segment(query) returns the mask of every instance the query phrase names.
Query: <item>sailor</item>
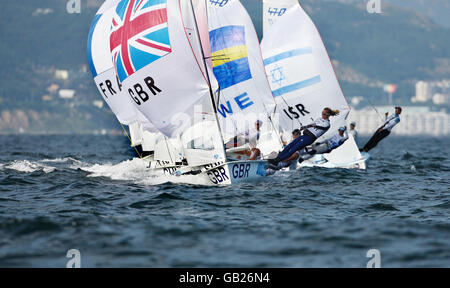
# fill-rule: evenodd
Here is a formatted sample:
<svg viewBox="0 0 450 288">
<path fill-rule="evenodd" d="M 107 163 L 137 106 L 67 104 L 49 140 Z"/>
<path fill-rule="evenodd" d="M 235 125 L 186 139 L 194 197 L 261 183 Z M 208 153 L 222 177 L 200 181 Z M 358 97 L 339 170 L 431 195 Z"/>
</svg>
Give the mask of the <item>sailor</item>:
<svg viewBox="0 0 450 288">
<path fill-rule="evenodd" d="M 351 122 L 350 124 L 350 128 L 348 133 L 353 136 L 354 140 L 358 147 L 358 133 L 355 128 L 356 128 L 356 122 Z"/>
<path fill-rule="evenodd" d="M 297 159 L 298 158 L 298 154 L 293 153 L 295 154 L 288 159 L 280 162 L 279 162 L 277 166 L 270 164 L 268 166 L 266 173 L 267 175 L 271 175 L 275 174 L 275 172 L 282 169 L 283 168 L 289 167 L 290 172 L 291 171 L 296 170 L 297 164 L 296 158 Z M 292 133 L 292 139 L 294 140 L 300 136 L 301 136 L 301 132 L 300 129 L 295 129 Z"/>
<path fill-rule="evenodd" d="M 296 159 L 289 161 L 289 165 L 288 166 L 290 171 L 296 170 L 297 166 L 297 162 Z M 301 136 L 301 132 L 300 129 L 296 129 L 292 132 L 292 136 L 293 140 Z"/>
<path fill-rule="evenodd" d="M 254 160 L 259 159 L 261 155 L 261 151 L 257 147 L 259 141 L 261 136 L 261 128 L 263 124 L 263 121 L 257 120 L 254 125 L 254 129 L 248 130 L 244 133 L 236 136 L 228 141 L 225 145 L 226 149 L 242 146 L 248 143 L 251 149 L 243 151 L 235 152 L 235 154 L 241 155 L 245 155 L 248 157 L 247 160 Z M 242 156 L 239 156 L 239 160 L 240 158 Z"/>
<path fill-rule="evenodd" d="M 295 129 L 294 131 L 293 129 L 292 135 L 292 139 L 294 140 L 298 138 L 300 135 L 301 137 L 301 133 L 300 129 Z"/>
<path fill-rule="evenodd" d="M 345 126 L 338 128 L 338 133 L 327 139 L 323 141 L 314 143 L 313 145 L 306 147 L 300 151 L 295 152 L 290 158 L 281 162 L 276 166 L 269 164 L 268 167 L 273 170 L 279 170 L 286 167 L 290 167 L 297 163 L 297 158 L 299 163 L 300 163 L 311 158 L 317 154 L 323 154 L 328 153 L 344 144 L 347 139 L 348 139 L 347 128 Z"/>
<path fill-rule="evenodd" d="M 392 115 L 388 117 L 389 113 L 388 112 L 385 114 L 386 120 L 385 118 L 385 123 L 377 130 L 371 138 L 366 144 L 360 151 L 368 152 L 369 151 L 375 147 L 376 147 L 379 142 L 383 139 L 389 135 L 393 127 L 397 125 L 400 121 L 400 117 L 398 116 L 402 113 L 402 108 L 400 107 L 395 107 L 395 114 Z"/>
<path fill-rule="evenodd" d="M 346 132 L 347 128 L 345 126 L 338 128 L 338 133 L 327 139 L 323 141 L 314 143 L 310 148 L 306 148 L 301 151 L 297 152 L 300 157 L 298 161 L 300 163 L 311 158 L 317 154 L 322 154 L 329 153 L 335 149 L 336 149 L 342 145 L 347 141 L 348 137 L 348 133 Z"/>
<path fill-rule="evenodd" d="M 277 166 L 279 162 L 286 160 L 291 158 L 295 152 L 299 151 L 312 144 L 330 128 L 330 116 L 335 116 L 339 114 L 339 110 L 333 110 L 327 107 L 322 112 L 322 117 L 317 119 L 311 124 L 301 128 L 300 130 L 303 130 L 303 135 L 295 139 L 289 144 L 280 152 L 276 158 L 267 160 L 272 165 Z"/>
<path fill-rule="evenodd" d="M 248 141 L 250 148 L 250 152 L 246 154 L 249 156 L 248 160 L 255 160 L 259 158 L 260 158 L 261 153 L 260 149 L 257 148 L 258 143 L 260 139 L 261 133 L 261 128 L 263 124 L 263 121 L 259 120 L 258 119 L 255 123 L 255 129 L 247 134 L 246 135 L 246 140 Z"/>
</svg>

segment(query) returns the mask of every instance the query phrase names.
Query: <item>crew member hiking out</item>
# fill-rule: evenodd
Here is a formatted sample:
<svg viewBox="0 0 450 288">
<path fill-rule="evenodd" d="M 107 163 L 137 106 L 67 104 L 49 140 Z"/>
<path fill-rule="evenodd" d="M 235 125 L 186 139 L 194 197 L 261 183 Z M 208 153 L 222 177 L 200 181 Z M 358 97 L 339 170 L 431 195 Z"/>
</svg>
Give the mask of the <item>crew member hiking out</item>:
<svg viewBox="0 0 450 288">
<path fill-rule="evenodd" d="M 322 117 L 317 119 L 311 124 L 301 128 L 300 130 L 303 130 L 303 135 L 295 139 L 289 144 L 279 153 L 277 157 L 273 159 L 268 159 L 269 163 L 276 166 L 280 162 L 285 160 L 289 158 L 296 152 L 303 149 L 316 141 L 320 137 L 327 132 L 330 127 L 330 116 L 335 116 L 339 114 L 339 110 L 333 110 L 327 107 L 322 112 Z"/>
<path fill-rule="evenodd" d="M 378 143 L 389 135 L 393 127 L 397 125 L 400 121 L 400 117 L 398 116 L 402 113 L 402 108 L 400 107 L 395 107 L 395 114 L 392 115 L 388 117 L 388 112 L 386 113 L 386 117 L 385 122 L 374 134 L 362 149 L 359 150 L 362 152 L 367 152 L 376 147 Z"/>
<path fill-rule="evenodd" d="M 292 165 L 297 163 L 297 158 L 299 163 L 300 163 L 313 157 L 318 154 L 322 154 L 329 153 L 344 144 L 348 138 L 348 133 L 345 131 L 347 130 L 345 126 L 339 128 L 337 133 L 331 137 L 327 139 L 320 142 L 315 142 L 313 145 L 306 147 L 300 151 L 295 152 L 292 156 L 285 160 L 281 162 L 276 166 L 269 164 L 267 168 L 274 170 L 279 170 L 286 167 L 290 167 Z"/>
<path fill-rule="evenodd" d="M 269 164 L 266 171 L 267 175 L 272 175 L 276 173 L 279 170 L 286 167 L 289 167 L 289 170 L 293 171 L 296 170 L 297 164 L 298 153 L 299 152 L 295 153 L 289 158 L 281 162 L 276 166 Z M 300 129 L 295 129 L 292 133 L 292 139 L 294 140 L 302 135 Z"/>
<path fill-rule="evenodd" d="M 347 130 L 345 126 L 338 128 L 338 133 L 327 139 L 323 141 L 314 143 L 311 147 L 307 147 L 299 152 L 300 157 L 298 161 L 300 163 L 311 158 L 317 154 L 322 154 L 329 153 L 335 149 L 336 149 L 345 143 L 348 139 L 348 133 L 345 131 Z"/>
</svg>

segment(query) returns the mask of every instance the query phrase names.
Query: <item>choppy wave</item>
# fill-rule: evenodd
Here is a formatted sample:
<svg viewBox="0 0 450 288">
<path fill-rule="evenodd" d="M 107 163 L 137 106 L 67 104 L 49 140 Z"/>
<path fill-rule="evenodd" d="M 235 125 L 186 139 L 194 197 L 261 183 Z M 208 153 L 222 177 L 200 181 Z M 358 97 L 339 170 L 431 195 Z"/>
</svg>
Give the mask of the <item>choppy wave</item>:
<svg viewBox="0 0 450 288">
<path fill-rule="evenodd" d="M 85 162 L 69 157 L 64 158 L 46 159 L 37 161 L 23 160 L 18 160 L 5 164 L 0 164 L 0 170 L 5 168 L 17 171 L 23 173 L 32 173 L 38 171 L 49 173 L 53 172 L 59 168 L 63 169 L 66 168 L 74 170 L 79 170 L 88 172 L 87 177 L 105 177 L 112 180 L 127 181 L 131 183 L 146 185 L 151 186 L 167 183 L 197 185 L 201 185 L 204 183 L 198 177 L 190 175 L 176 176 L 164 174 L 162 170 L 154 171 L 147 169 L 148 162 L 139 158 L 135 158 L 123 161 L 115 164 L 111 163 L 91 163 Z M 59 165 L 61 164 L 68 164 L 66 165 Z"/>
<path fill-rule="evenodd" d="M 40 162 L 47 163 L 65 163 L 69 162 L 74 163 L 82 163 L 82 161 L 75 159 L 71 157 L 67 157 L 63 158 L 49 159 L 40 160 Z"/>
<path fill-rule="evenodd" d="M 87 177 L 106 177 L 114 180 L 129 181 L 136 184 L 149 185 L 147 186 L 160 185 L 166 183 L 198 185 L 202 185 L 204 181 L 201 181 L 198 177 L 191 175 L 176 176 L 164 174 L 162 170 L 151 170 L 147 168 L 148 162 L 145 161 L 139 158 L 134 158 L 130 160 L 126 160 L 116 164 L 109 163 L 103 164 L 91 164 L 80 162 L 69 166 L 73 169 L 78 169 L 90 173 Z"/>
<path fill-rule="evenodd" d="M 80 249 L 82 256 L 82 267 L 362 267 L 367 264 L 366 252 L 370 249 L 380 249 L 383 267 L 449 267 L 450 207 L 450 160 L 449 139 L 440 140 L 424 138 L 405 139 L 391 136 L 374 150 L 367 171 L 354 170 L 310 168 L 280 173 L 256 183 L 246 183 L 225 187 L 207 187 L 199 185 L 199 176 L 173 176 L 157 175 L 146 168 L 146 163 L 129 152 L 129 145 L 123 137 L 65 136 L 37 137 L 25 136 L 0 138 L 0 267 L 63 267 L 67 249 Z"/>
<path fill-rule="evenodd" d="M 16 160 L 8 164 L 4 165 L 4 168 L 14 170 L 18 172 L 28 173 L 32 173 L 38 171 L 42 171 L 46 173 L 50 173 L 56 170 L 56 168 L 54 167 L 37 162 L 26 160 Z"/>
<path fill-rule="evenodd" d="M 137 158 L 134 158 L 130 160 L 126 160 L 116 164 L 109 163 L 103 164 L 91 164 L 80 162 L 70 165 L 70 168 L 75 169 L 79 169 L 89 173 L 88 177 L 106 177 L 115 180 L 130 181 L 134 183 L 141 183 L 149 185 L 156 185 L 168 182 L 169 180 L 167 176 L 161 175 L 152 175 L 147 167 L 148 163 L 141 159 Z"/>
</svg>

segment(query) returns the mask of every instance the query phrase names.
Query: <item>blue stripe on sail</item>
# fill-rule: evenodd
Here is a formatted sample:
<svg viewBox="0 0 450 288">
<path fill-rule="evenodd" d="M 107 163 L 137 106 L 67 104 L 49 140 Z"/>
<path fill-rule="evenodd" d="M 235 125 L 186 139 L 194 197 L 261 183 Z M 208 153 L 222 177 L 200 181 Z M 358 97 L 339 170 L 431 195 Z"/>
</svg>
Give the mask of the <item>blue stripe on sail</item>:
<svg viewBox="0 0 450 288">
<path fill-rule="evenodd" d="M 214 67 L 213 70 L 215 76 L 222 90 L 252 78 L 252 77 L 249 65 L 248 58 L 242 58 L 237 60 L 225 63 L 219 66 Z"/>
<path fill-rule="evenodd" d="M 151 33 L 144 36 L 144 38 L 157 42 L 170 46 L 170 40 L 169 36 L 168 27 L 164 28 L 163 28 Z"/>
<path fill-rule="evenodd" d="M 94 78 L 98 75 L 98 74 L 93 61 L 92 48 L 92 40 L 93 34 L 95 30 L 97 24 L 102 15 L 103 14 L 97 14 L 99 15 L 95 15 L 89 34 L 88 39 L 87 52 L 88 56 L 88 60 L 90 67 L 92 73 Z"/>
<path fill-rule="evenodd" d="M 129 0 L 123 0 L 118 3 L 116 8 L 116 12 L 123 21 L 123 17 L 124 19 L 126 9 L 129 3 Z"/>
<path fill-rule="evenodd" d="M 244 26 L 225 26 L 209 32 L 210 38 L 211 48 L 211 52 L 214 52 L 222 50 L 226 48 L 245 45 L 245 30 Z"/>
<path fill-rule="evenodd" d="M 147 8 L 153 6 L 153 5 L 166 4 L 167 0 L 151 0 L 149 1 L 145 4 L 143 5 L 141 9 Z"/>
<path fill-rule="evenodd" d="M 298 90 L 308 87 L 321 82 L 321 76 L 319 75 L 312 78 L 298 82 L 294 84 L 283 87 L 272 92 L 274 97 L 278 97 L 284 94 L 285 94 Z"/>
<path fill-rule="evenodd" d="M 119 79 L 121 82 L 127 78 L 128 76 L 122 63 L 121 57 L 121 53 L 119 51 L 117 58 L 118 58 L 117 61 L 116 66 Z"/>
<path fill-rule="evenodd" d="M 161 56 L 155 55 L 150 53 L 144 52 L 130 45 L 130 54 L 134 68 L 137 71 L 143 68 L 148 65 L 148 64 L 153 62 L 160 58 L 161 58 Z"/>
<path fill-rule="evenodd" d="M 268 58 L 264 60 L 264 65 L 266 66 L 282 60 L 285 59 L 301 55 L 308 54 L 312 54 L 312 48 L 310 47 L 306 47 L 308 48 L 303 48 L 292 50 L 278 54 L 274 56 Z"/>
</svg>

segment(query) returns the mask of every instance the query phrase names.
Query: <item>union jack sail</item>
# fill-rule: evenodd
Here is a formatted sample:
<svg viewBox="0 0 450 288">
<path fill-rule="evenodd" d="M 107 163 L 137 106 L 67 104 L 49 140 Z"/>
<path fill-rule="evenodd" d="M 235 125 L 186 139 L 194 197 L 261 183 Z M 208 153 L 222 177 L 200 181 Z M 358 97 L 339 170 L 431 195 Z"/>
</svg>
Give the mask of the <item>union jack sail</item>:
<svg viewBox="0 0 450 288">
<path fill-rule="evenodd" d="M 167 16 L 167 0 L 122 0 L 117 6 L 112 22 L 110 41 L 110 47 L 117 74 L 121 82 L 139 70 L 151 63 L 172 52 L 170 44 Z"/>
</svg>

